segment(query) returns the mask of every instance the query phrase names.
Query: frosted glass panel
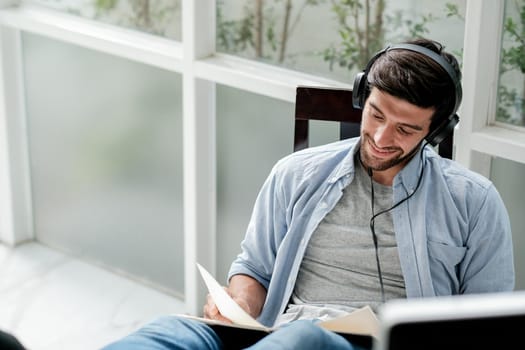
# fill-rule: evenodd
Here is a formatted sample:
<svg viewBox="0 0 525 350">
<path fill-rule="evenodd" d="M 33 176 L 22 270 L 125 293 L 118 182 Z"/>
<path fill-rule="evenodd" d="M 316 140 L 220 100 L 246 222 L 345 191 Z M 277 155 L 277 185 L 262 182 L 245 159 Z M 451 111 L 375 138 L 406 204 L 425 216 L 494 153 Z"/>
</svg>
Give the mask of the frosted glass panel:
<svg viewBox="0 0 525 350">
<path fill-rule="evenodd" d="M 525 218 L 524 214 L 525 202 L 525 164 L 523 164 L 500 158 L 493 158 L 491 174 L 491 178 L 501 195 L 509 213 L 513 235 L 513 240 L 516 275 L 516 289 L 521 290 L 525 290 L 525 255 L 523 247 L 525 247 Z"/>
<path fill-rule="evenodd" d="M 231 262 L 240 251 L 240 243 L 243 239 L 255 199 L 259 190 L 274 164 L 280 158 L 292 152 L 293 148 L 293 131 L 294 105 L 289 103 L 223 86 L 218 86 L 217 91 L 217 192 L 218 201 L 217 206 L 217 234 L 218 278 L 224 283 Z M 311 144 L 316 145 L 338 140 L 338 123 L 311 123 Z"/>
<path fill-rule="evenodd" d="M 23 41 L 28 130 L 34 213 L 34 225 L 37 239 L 44 243 L 130 275 L 173 293 L 182 293 L 184 287 L 183 260 L 182 185 L 181 80 L 179 75 L 75 46 L 29 34 L 23 34 Z"/>
</svg>

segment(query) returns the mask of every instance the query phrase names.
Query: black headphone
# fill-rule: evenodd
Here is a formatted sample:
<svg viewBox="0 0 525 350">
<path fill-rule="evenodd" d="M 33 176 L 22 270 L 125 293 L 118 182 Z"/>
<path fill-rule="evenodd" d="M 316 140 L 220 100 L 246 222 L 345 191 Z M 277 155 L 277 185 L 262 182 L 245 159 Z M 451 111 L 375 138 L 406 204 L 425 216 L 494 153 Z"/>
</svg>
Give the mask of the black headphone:
<svg viewBox="0 0 525 350">
<path fill-rule="evenodd" d="M 439 54 L 423 46 L 411 44 L 399 44 L 397 45 L 389 46 L 375 54 L 365 67 L 364 71 L 358 73 L 354 80 L 352 99 L 353 107 L 359 109 L 363 109 L 369 92 L 368 85 L 367 76 L 372 66 L 379 57 L 390 50 L 407 50 L 419 53 L 428 57 L 441 66 L 448 74 L 455 88 L 455 100 L 454 107 L 450 115 L 425 137 L 428 143 L 435 147 L 442 141 L 452 132 L 454 128 L 459 122 L 459 118 L 456 112 L 460 104 L 462 97 L 462 91 L 460 79 L 458 77 L 455 70 L 449 62 Z"/>
</svg>

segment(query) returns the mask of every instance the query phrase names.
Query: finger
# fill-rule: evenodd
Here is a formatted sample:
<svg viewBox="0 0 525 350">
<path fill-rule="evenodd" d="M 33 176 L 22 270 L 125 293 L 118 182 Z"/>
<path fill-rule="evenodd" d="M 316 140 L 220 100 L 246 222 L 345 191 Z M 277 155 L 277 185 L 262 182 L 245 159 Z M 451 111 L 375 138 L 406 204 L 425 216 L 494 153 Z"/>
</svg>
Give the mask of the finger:
<svg viewBox="0 0 525 350">
<path fill-rule="evenodd" d="M 205 318 L 215 319 L 219 313 L 219 311 L 214 302 L 212 301 L 208 301 L 208 303 L 204 305 L 203 309 L 203 313 Z"/>
<path fill-rule="evenodd" d="M 210 319 L 223 322 L 225 323 L 232 324 L 233 322 L 229 319 L 223 316 L 218 309 L 215 304 L 209 305 L 211 304 L 206 304 L 203 311 L 204 317 Z"/>
<path fill-rule="evenodd" d="M 205 306 L 204 309 L 204 316 L 205 318 L 214 319 L 219 315 L 219 313 L 218 309 L 213 307 Z"/>
<path fill-rule="evenodd" d="M 214 320 L 215 320 L 225 323 L 229 324 L 233 324 L 233 322 L 229 319 L 223 316 L 223 315 L 219 313 L 215 316 Z"/>
</svg>

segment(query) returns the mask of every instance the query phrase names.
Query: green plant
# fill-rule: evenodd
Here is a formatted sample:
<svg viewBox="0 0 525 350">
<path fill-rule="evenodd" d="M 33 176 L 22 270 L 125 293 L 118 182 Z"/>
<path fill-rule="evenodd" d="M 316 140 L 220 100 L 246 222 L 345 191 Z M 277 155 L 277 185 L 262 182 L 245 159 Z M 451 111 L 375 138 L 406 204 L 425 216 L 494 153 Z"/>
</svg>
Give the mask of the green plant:
<svg viewBox="0 0 525 350">
<path fill-rule="evenodd" d="M 364 66 L 372 54 L 380 49 L 384 44 L 386 37 L 385 33 L 389 33 L 388 40 L 396 40 L 400 37 L 413 36 L 421 36 L 428 31 L 426 27 L 427 23 L 435 20 L 432 15 L 421 17 L 416 21 L 403 15 L 403 11 L 397 11 L 393 14 L 385 13 L 386 0 L 330 0 L 331 9 L 335 17 L 340 41 L 312 54 L 322 58 L 332 70 L 336 65 L 349 70 Z M 329 2 L 326 0 L 305 0 L 292 7 L 300 1 L 284 0 L 275 0 L 271 1 L 256 0 L 246 2 L 242 10 L 242 15 L 235 19 L 226 19 L 223 12 L 225 1 L 218 1 L 217 14 L 217 44 L 219 51 L 238 54 L 281 64 L 286 60 L 290 60 L 293 56 L 287 53 L 288 43 L 302 17 L 306 9 Z M 304 57 L 313 53 L 303 53 Z"/>
<path fill-rule="evenodd" d="M 519 93 L 517 88 L 510 87 L 500 82 L 498 92 L 498 105 L 496 118 L 501 121 L 522 126 L 525 126 L 525 1 L 521 0 L 516 0 L 513 5 L 518 10 L 517 20 L 510 16 L 505 19 L 503 37 L 504 44 L 501 54 L 500 77 L 503 78 L 505 74 L 521 73 L 522 79 L 521 93 Z M 512 5 L 509 0 L 508 5 Z"/>
<path fill-rule="evenodd" d="M 169 36 L 170 24 L 174 19 L 174 15 L 180 6 L 179 1 L 132 0 L 94 0 L 93 4 L 95 11 L 94 17 L 102 21 L 106 18 L 113 18 L 112 22 L 114 22 L 124 27 L 129 27 L 153 34 L 165 36 Z"/>
<path fill-rule="evenodd" d="M 367 0 L 348 0 L 338 1 L 332 0 L 332 9 L 336 17 L 339 28 L 340 43 L 336 45 L 332 45 L 323 51 L 323 57 L 329 64 L 332 70 L 334 63 L 351 70 L 354 66 L 363 67 L 367 62 L 372 53 L 378 51 L 383 44 L 385 31 L 384 27 L 383 14 L 385 7 L 385 0 L 377 0 L 374 7 L 373 1 Z"/>
<path fill-rule="evenodd" d="M 348 0 L 338 1 L 332 0 L 332 9 L 336 17 L 339 28 L 340 41 L 336 45 L 332 45 L 323 51 L 323 59 L 329 63 L 331 70 L 335 64 L 350 70 L 359 67 L 364 67 L 372 55 L 383 47 L 386 41 L 396 42 L 406 37 L 420 37 L 428 32 L 427 24 L 436 19 L 432 14 L 420 17 L 416 20 L 406 17 L 401 9 L 390 14 L 386 12 L 386 0 Z"/>
<path fill-rule="evenodd" d="M 304 12 L 308 7 L 315 6 L 325 1 L 323 0 L 305 0 L 295 9 L 293 0 L 276 0 L 272 2 L 260 0 L 246 2 L 243 8 L 241 17 L 233 20 L 227 20 L 223 13 L 224 1 L 217 1 L 217 46 L 220 51 L 238 54 L 279 63 L 283 63 L 286 58 L 288 44 Z M 282 11 L 278 11 L 278 6 L 282 6 Z"/>
</svg>

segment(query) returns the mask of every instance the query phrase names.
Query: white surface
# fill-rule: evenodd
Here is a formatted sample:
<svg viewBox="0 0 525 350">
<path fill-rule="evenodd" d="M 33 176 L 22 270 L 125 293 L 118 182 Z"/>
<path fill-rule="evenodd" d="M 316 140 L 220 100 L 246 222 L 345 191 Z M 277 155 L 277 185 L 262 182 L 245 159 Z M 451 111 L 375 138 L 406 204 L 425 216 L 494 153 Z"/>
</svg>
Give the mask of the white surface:
<svg viewBox="0 0 525 350">
<path fill-rule="evenodd" d="M 12 249 L 0 244 L 0 328 L 13 334 L 30 350 L 64 349 L 97 349 L 125 335 L 157 316 L 184 312 L 184 302 L 117 275 L 50 249 L 37 243 L 31 242 Z"/>
</svg>

